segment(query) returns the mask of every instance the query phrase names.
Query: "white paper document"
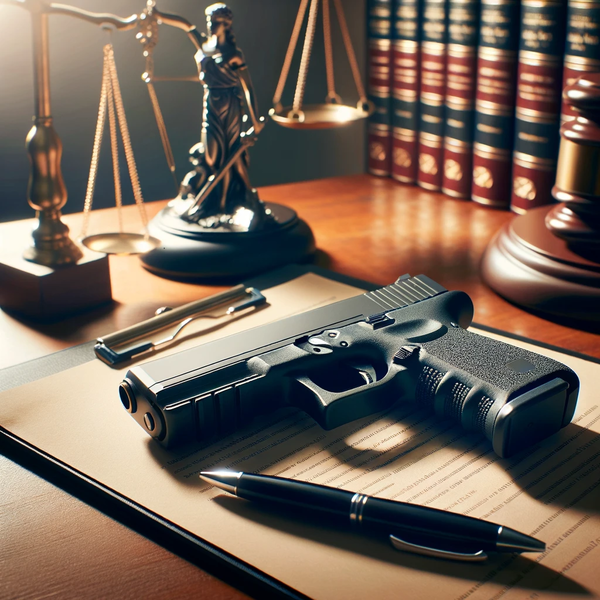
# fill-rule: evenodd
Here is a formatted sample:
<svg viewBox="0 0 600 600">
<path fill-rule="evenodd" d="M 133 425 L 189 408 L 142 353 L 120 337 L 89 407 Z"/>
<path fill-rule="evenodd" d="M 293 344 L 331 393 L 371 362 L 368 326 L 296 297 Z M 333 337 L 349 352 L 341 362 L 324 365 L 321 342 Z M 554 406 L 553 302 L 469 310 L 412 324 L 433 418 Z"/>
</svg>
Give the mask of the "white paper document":
<svg viewBox="0 0 600 600">
<path fill-rule="evenodd" d="M 206 445 L 168 451 L 152 440 L 122 407 L 117 390 L 126 370 L 115 370 L 97 360 L 0 394 L 0 426 L 121 494 L 314 599 L 486 599 L 588 598 L 600 595 L 600 395 L 597 387 L 600 365 L 518 342 L 519 346 L 545 354 L 570 366 L 582 380 L 580 399 L 574 422 L 553 437 L 510 459 L 499 459 L 486 439 L 400 402 L 387 410 L 326 432 L 302 411 L 287 408 L 259 417 L 232 435 Z M 263 506 L 234 498 L 199 480 L 199 471 L 220 468 L 277 475 L 466 514 L 508 526 L 546 541 L 547 552 L 527 555 L 496 554 L 482 564 L 460 563 L 400 553 L 384 541 L 268 512 Z M 199 343 L 363 292 L 311 273 L 266 291 L 269 306 L 201 338 L 186 341 L 168 352 L 175 352 Z"/>
</svg>

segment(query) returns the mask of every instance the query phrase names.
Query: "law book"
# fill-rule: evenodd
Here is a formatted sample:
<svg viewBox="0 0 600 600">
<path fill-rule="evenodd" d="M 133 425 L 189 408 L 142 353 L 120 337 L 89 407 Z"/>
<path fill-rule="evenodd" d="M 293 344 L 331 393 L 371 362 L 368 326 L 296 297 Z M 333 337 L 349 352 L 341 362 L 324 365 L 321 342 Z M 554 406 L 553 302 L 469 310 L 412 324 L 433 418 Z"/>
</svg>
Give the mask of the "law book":
<svg viewBox="0 0 600 600">
<path fill-rule="evenodd" d="M 423 0 L 423 14 L 421 32 L 421 74 L 419 90 L 419 109 L 418 168 L 417 181 L 418 185 L 428 190 L 437 191 L 441 190 L 442 184 L 443 137 L 444 133 L 445 70 L 447 37 L 447 22 L 446 18 L 447 0 Z"/>
<path fill-rule="evenodd" d="M 521 0 L 521 27 L 519 47 L 512 181 L 511 210 L 521 214 L 532 208 L 553 202 L 551 192 L 555 177 L 559 143 L 561 92 L 565 31 L 566 6 L 564 0 Z"/>
<path fill-rule="evenodd" d="M 419 41 L 420 37 L 420 0 L 396 0 L 393 13 L 392 72 L 392 128 L 392 177 L 399 182 L 412 184 L 416 183 L 418 168 L 418 122 L 420 71 Z"/>
<path fill-rule="evenodd" d="M 514 128 L 515 95 L 518 51 L 520 6 L 518 0 L 481 0 L 481 8 L 477 66 L 477 87 L 475 107 L 475 122 L 473 148 L 473 166 L 471 198 L 478 203 L 500 208 L 508 208 L 511 196 L 511 175 Z"/>
<path fill-rule="evenodd" d="M 600 2 L 595 0 L 569 0 L 568 4 L 566 42 L 564 59 L 563 78 L 563 88 L 573 84 L 578 78 L 591 71 L 600 71 Z M 575 112 L 562 100 L 561 121 L 576 117 Z"/>
<path fill-rule="evenodd" d="M 444 194 L 458 198 L 470 198 L 471 193 L 473 136 L 473 125 L 476 84 L 477 46 L 479 27 L 480 0 L 448 0 L 448 27 L 446 69 L 445 114 L 445 124 L 443 154 L 443 167 L 442 190 Z"/>
<path fill-rule="evenodd" d="M 367 165 L 369 173 L 379 176 L 389 176 L 391 171 L 392 116 L 391 91 L 392 26 L 392 0 L 367 0 L 368 60 L 368 97 L 375 107 L 368 121 L 368 133 L 367 137 L 368 149 Z"/>
</svg>

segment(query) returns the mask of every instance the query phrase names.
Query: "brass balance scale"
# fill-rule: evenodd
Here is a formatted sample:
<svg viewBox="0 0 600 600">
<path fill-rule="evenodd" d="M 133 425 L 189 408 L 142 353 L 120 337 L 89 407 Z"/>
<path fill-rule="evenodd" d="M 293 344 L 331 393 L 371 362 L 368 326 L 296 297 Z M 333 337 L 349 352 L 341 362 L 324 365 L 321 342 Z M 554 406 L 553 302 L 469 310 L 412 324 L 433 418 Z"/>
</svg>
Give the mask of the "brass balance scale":
<svg viewBox="0 0 600 600">
<path fill-rule="evenodd" d="M 182 78 L 155 77 L 153 69 L 153 51 L 158 40 L 158 25 L 168 25 L 184 30 L 198 52 L 208 38 L 183 17 L 158 11 L 154 0 L 149 0 L 142 13 L 124 18 L 104 13 L 94 13 L 66 5 L 36 0 L 0 0 L 0 3 L 16 5 L 29 11 L 32 19 L 36 112 L 33 128 L 28 137 L 28 149 L 32 165 L 28 202 L 37 211 L 39 222 L 33 234 L 33 246 L 24 253 L 25 260 L 61 272 L 63 281 L 67 270 L 76 271 L 82 260 L 82 249 L 71 241 L 68 228 L 61 220 L 61 209 L 67 200 L 60 167 L 60 140 L 53 128 L 50 107 L 48 44 L 48 15 L 61 14 L 82 19 L 102 27 L 118 30 L 138 29 L 137 38 L 143 44 L 147 70 L 142 76 L 147 85 L 168 166 L 177 186 L 174 159 L 154 86 L 155 81 L 176 81 Z M 143 254 L 143 261 L 160 247 L 168 250 L 169 236 L 147 220 L 117 78 L 112 45 L 108 43 L 104 49 L 104 67 L 102 91 L 86 196 L 81 241 L 87 248 L 104 253 L 128 254 L 135 253 Z M 365 93 L 340 0 L 333 0 L 359 99 L 356 107 L 343 104 L 335 89 L 331 27 L 330 0 L 301 0 L 270 113 L 272 120 L 282 126 L 297 129 L 331 128 L 343 126 L 368 116 L 372 109 Z M 111 141 L 119 231 L 88 235 L 100 147 L 107 114 Z M 327 95 L 323 104 L 304 105 L 304 94 L 317 23 L 319 8 L 322 14 L 327 82 Z M 117 127 L 121 134 L 135 199 L 144 229 L 141 234 L 124 231 L 117 147 Z M 292 106 L 284 107 L 281 100 L 307 11 L 308 18 Z M 296 255 L 284 257 L 287 263 L 299 260 L 314 250 L 314 242 L 309 227 L 305 226 L 301 233 L 307 240 L 297 248 Z M 160 274 L 170 275 L 169 270 L 155 269 L 145 261 L 146 267 Z M 242 265 L 240 272 L 225 273 L 236 277 L 250 268 Z M 204 275 L 201 270 L 182 274 L 194 277 Z M 190 242 L 189 226 L 184 235 Z M 197 76 L 182 79 L 199 81 Z M 202 202 L 202 198 L 196 197 L 196 206 Z M 196 237 L 200 240 L 204 234 L 199 231 Z M 264 269 L 277 265 L 265 264 Z"/>
</svg>

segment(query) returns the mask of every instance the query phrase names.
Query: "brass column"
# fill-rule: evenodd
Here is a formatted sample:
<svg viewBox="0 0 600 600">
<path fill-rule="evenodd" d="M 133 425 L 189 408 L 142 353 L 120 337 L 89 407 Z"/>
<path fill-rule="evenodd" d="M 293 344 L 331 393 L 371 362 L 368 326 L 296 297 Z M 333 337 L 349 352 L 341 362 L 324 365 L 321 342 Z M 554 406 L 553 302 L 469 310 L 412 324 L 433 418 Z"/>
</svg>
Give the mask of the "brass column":
<svg viewBox="0 0 600 600">
<path fill-rule="evenodd" d="M 83 255 L 82 250 L 69 238 L 69 229 L 61 220 L 61 210 L 67 199 L 67 193 L 62 176 L 61 167 L 62 144 L 52 125 L 50 98 L 49 69 L 48 14 L 44 12 L 42 2 L 31 8 L 34 66 L 34 89 L 35 111 L 34 124 L 26 139 L 26 145 L 31 164 L 31 172 L 28 187 L 28 202 L 35 210 L 39 221 L 32 234 L 34 245 L 25 251 L 24 258 L 32 262 L 52 267 L 76 263 Z"/>
</svg>

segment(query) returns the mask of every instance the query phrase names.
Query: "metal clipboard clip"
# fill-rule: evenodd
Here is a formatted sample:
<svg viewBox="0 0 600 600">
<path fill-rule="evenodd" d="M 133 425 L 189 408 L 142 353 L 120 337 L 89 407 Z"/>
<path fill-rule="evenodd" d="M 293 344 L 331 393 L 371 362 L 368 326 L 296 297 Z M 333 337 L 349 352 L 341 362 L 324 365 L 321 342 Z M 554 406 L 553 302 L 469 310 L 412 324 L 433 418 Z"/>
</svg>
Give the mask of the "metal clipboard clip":
<svg viewBox="0 0 600 600">
<path fill-rule="evenodd" d="M 400 538 L 395 535 L 390 535 L 389 538 L 392 545 L 396 550 L 427 556 L 439 558 L 469 562 L 480 562 L 485 561 L 488 557 L 486 553 L 482 550 L 474 552 L 464 552 L 441 549 L 409 542 Z"/>
<path fill-rule="evenodd" d="M 264 304 L 266 300 L 265 296 L 256 288 L 246 287 L 242 284 L 224 292 L 196 301 L 184 305 L 174 309 L 159 309 L 154 317 L 132 326 L 111 334 L 97 338 L 94 348 L 97 357 L 104 362 L 112 366 L 129 360 L 136 355 L 152 350 L 163 344 L 173 341 L 186 326 L 192 321 L 199 318 L 217 318 L 231 316 L 246 309 Z M 152 335 L 171 328 L 165 337 L 153 341 Z"/>
</svg>

